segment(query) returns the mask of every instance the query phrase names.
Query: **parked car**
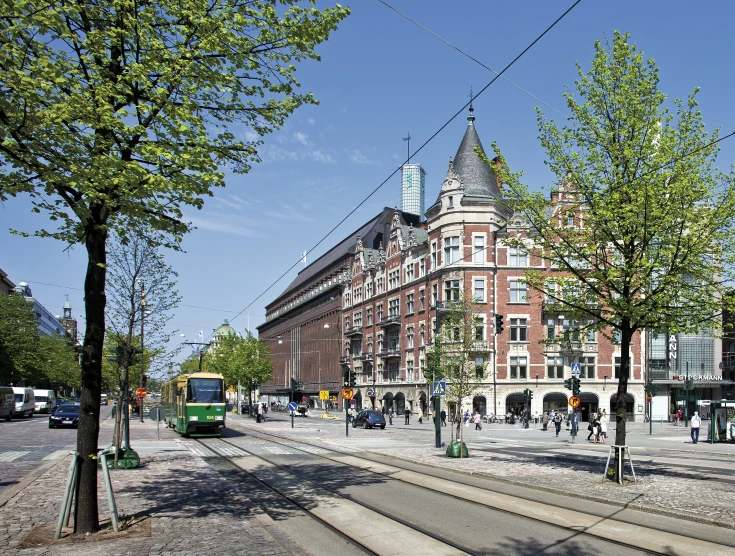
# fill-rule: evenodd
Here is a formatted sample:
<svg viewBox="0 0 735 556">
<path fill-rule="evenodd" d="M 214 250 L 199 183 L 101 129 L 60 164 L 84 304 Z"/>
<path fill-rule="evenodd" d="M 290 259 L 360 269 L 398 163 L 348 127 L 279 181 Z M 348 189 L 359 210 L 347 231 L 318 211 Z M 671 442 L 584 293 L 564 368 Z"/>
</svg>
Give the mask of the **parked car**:
<svg viewBox="0 0 735 556">
<path fill-rule="evenodd" d="M 80 409 L 80 406 L 75 404 L 64 404 L 56 407 L 56 408 L 49 417 L 49 428 L 52 429 L 58 427 L 62 427 L 66 426 L 76 428 L 78 427 L 78 421 Z"/>
<path fill-rule="evenodd" d="M 362 410 L 356 414 L 352 421 L 353 427 L 354 428 L 361 424 L 365 428 L 372 428 L 378 426 L 382 429 L 385 429 L 386 425 L 385 418 L 381 412 L 374 410 Z"/>
<path fill-rule="evenodd" d="M 308 417 L 309 415 L 309 406 L 306 404 L 299 404 L 296 411 L 296 416 Z"/>
<path fill-rule="evenodd" d="M 32 417 L 35 410 L 35 402 L 33 389 L 26 387 L 13 387 L 15 402 L 14 417 Z"/>
</svg>

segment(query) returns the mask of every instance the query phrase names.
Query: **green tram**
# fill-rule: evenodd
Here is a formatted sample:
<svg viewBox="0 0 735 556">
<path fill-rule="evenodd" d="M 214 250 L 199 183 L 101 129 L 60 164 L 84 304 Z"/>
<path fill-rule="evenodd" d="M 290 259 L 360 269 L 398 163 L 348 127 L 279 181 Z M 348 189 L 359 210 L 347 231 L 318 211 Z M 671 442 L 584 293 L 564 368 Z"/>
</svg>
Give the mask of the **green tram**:
<svg viewBox="0 0 735 556">
<path fill-rule="evenodd" d="M 221 436 L 225 426 L 225 417 L 226 411 L 225 402 L 224 381 L 222 375 L 206 372 L 194 372 L 181 375 L 164 385 L 162 396 L 162 402 L 165 408 L 166 421 L 169 427 L 174 428 L 180 435 L 193 437 L 206 436 Z"/>
</svg>

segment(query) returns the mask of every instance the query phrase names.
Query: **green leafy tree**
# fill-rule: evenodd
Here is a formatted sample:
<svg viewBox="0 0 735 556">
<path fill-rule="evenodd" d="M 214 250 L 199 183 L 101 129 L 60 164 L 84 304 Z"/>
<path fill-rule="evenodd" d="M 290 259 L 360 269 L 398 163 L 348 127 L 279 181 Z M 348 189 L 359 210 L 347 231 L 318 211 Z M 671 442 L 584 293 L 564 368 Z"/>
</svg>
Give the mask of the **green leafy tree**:
<svg viewBox="0 0 735 556">
<path fill-rule="evenodd" d="M 464 292 L 460 292 L 457 300 L 446 302 L 440 318 L 440 332 L 435 344 L 440 343 L 433 353 L 434 362 L 438 361 L 446 381 L 446 398 L 456 401 L 457 415 L 461 416 L 463 402 L 468 398 L 472 401 L 473 394 L 480 388 L 485 377 L 488 351 L 486 342 L 482 338 L 483 319 L 480 313 L 482 306 L 473 302 Z M 461 444 L 463 436 L 462 420 L 458 419 L 456 427 L 456 437 Z"/>
<path fill-rule="evenodd" d="M 636 335 L 646 331 L 688 332 L 719 328 L 723 295 L 732 278 L 734 246 L 735 180 L 715 169 L 717 131 L 708 135 L 695 99 L 696 90 L 686 101 L 673 101 L 673 114 L 664 105 L 667 97 L 660 91 L 657 65 L 629 43 L 629 35 L 616 32 L 611 44 L 595 43 L 595 56 L 586 74 L 578 63 L 577 95 L 570 91 L 564 94 L 571 117 L 564 127 L 539 115 L 540 139 L 558 183 L 551 189 L 550 198 L 530 191 L 504 161 L 502 168 L 490 166 L 502 178 L 504 194 L 515 213 L 511 221 L 527 223 L 526 233 L 509 238 L 509 245 L 528 247 L 544 261 L 549 270 L 528 269 L 524 276 L 529 286 L 549 299 L 545 310 L 561 314 L 620 343 L 621 367 L 617 386 L 616 445 L 626 444 L 626 396 L 631 369 L 630 346 Z"/>
<path fill-rule="evenodd" d="M 88 260 L 84 288 L 86 323 L 83 348 L 81 414 L 76 445 L 81 458 L 75 527 L 78 534 L 98 531 L 96 460 L 102 352 L 105 331 L 106 247 L 111 229 L 127 237 L 139 230 L 155 229 L 167 233 L 166 244 L 177 248 L 189 225 L 182 220 L 182 206 L 201 208 L 204 199 L 225 182 L 223 166 L 244 174 L 257 159 L 259 141 L 243 142 L 246 128 L 262 136 L 282 126 L 286 118 L 302 104 L 317 102 L 311 94 L 302 92 L 295 78 L 296 62 L 320 58 L 314 51 L 349 13 L 347 8 L 320 9 L 300 6 L 298 0 L 196 0 L 137 2 L 130 0 L 67 2 L 51 0 L 41 7 L 23 0 L 3 3 L 0 36 L 0 201 L 25 192 L 31 196 L 34 212 L 47 212 L 56 227 L 37 230 L 35 234 L 85 246 Z M 136 229 L 123 228 L 134 218 Z"/>
<path fill-rule="evenodd" d="M 39 378 L 33 384 L 38 387 L 53 389 L 78 389 L 81 385 L 81 369 L 78 358 L 78 353 L 69 337 L 55 334 L 53 335 L 42 335 L 38 337 Z"/>
<path fill-rule="evenodd" d="M 38 341 L 38 325 L 32 304 L 28 303 L 22 295 L 18 294 L 0 295 L 0 381 L 4 384 L 17 384 L 21 382 L 30 383 L 35 377 L 38 361 L 37 345 Z"/>
</svg>

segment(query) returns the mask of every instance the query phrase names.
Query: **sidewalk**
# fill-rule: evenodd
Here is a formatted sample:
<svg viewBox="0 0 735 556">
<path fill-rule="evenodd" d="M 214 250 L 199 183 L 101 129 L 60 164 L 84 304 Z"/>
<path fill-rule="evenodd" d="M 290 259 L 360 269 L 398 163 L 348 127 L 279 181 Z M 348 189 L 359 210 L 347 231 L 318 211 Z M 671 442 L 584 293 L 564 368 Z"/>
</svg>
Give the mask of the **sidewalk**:
<svg viewBox="0 0 735 556">
<path fill-rule="evenodd" d="M 131 446 L 141 454 L 142 464 L 138 469 L 110 471 L 118 512 L 135 524 L 126 533 L 110 534 L 115 539 L 102 542 L 80 540 L 60 542 L 49 546 L 17 549 L 18 544 L 33 530 L 43 537 L 53 539 L 53 533 L 59 514 L 70 463 L 70 456 L 60 458 L 28 484 L 23 485 L 0 509 L 0 555 L 79 555 L 216 554 L 241 554 L 245 550 L 251 553 L 274 555 L 306 554 L 305 550 L 292 539 L 244 493 L 237 490 L 200 458 L 176 442 L 179 436 L 163 425 L 160 430 L 161 442 L 156 441 L 156 424 L 146 418 L 146 423 L 131 420 Z M 101 522 L 110 516 L 101 470 L 98 475 L 99 511 Z M 112 420 L 101 421 L 100 448 L 112 437 Z"/>
<path fill-rule="evenodd" d="M 343 431 L 321 430 L 318 422 L 305 423 L 293 430 L 288 422 L 274 421 L 261 426 L 284 438 L 312 443 L 322 442 L 348 453 L 360 449 L 427 466 L 479 476 L 570 497 L 570 484 L 575 499 L 588 500 L 731 529 L 735 529 L 734 481 L 717 474 L 719 469 L 734 470 L 733 446 L 728 446 L 729 453 L 701 455 L 698 472 L 677 468 L 677 458 L 686 456 L 651 447 L 655 454 L 633 450 L 633 462 L 636 467 L 637 482 L 633 483 L 630 468 L 626 463 L 626 482 L 621 486 L 601 479 L 610 446 L 580 442 L 573 444 L 561 440 L 548 452 L 533 455 L 533 443 L 520 442 L 503 446 L 529 450 L 516 456 L 507 451 L 497 452 L 498 432 L 507 426 L 485 426 L 483 431 L 465 430 L 465 439 L 471 457 L 462 459 L 446 458 L 444 447 L 437 450 L 429 439 L 423 447 L 423 438 L 408 443 L 401 427 L 389 427 L 379 435 L 362 436 L 352 432 L 349 438 L 341 437 Z M 687 463 L 691 463 L 691 457 L 712 446 L 699 444 L 696 451 L 687 451 Z M 445 426 L 442 438 L 445 447 L 449 441 L 449 430 Z M 570 455 L 576 457 L 573 465 L 561 458 Z M 649 464 L 647 471 L 642 468 L 644 462 Z"/>
</svg>

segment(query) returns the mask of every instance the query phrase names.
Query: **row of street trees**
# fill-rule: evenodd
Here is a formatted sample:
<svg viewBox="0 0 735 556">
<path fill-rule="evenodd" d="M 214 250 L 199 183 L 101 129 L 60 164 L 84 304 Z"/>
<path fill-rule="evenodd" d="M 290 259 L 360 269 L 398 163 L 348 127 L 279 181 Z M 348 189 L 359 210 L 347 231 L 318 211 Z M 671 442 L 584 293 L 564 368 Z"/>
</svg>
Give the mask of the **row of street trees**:
<svg viewBox="0 0 735 556">
<path fill-rule="evenodd" d="M 22 383 L 38 388 L 69 389 L 78 388 L 81 384 L 81 375 L 76 348 L 71 337 L 59 335 L 44 335 L 39 333 L 37 317 L 32 303 L 28 303 L 22 295 L 18 294 L 0 295 L 0 385 L 17 385 Z"/>
</svg>

